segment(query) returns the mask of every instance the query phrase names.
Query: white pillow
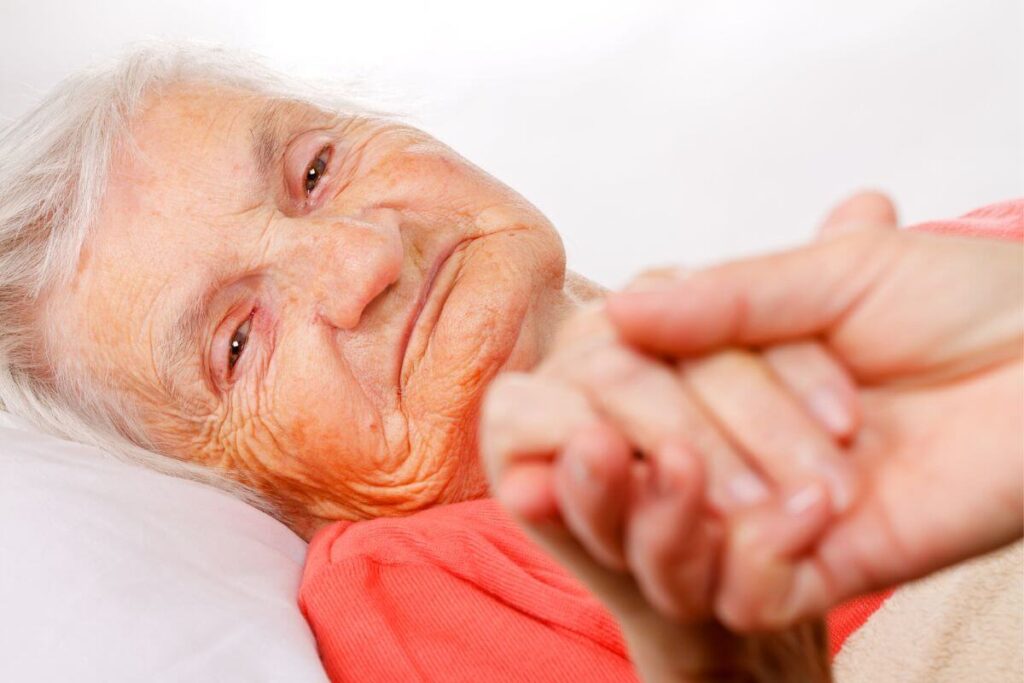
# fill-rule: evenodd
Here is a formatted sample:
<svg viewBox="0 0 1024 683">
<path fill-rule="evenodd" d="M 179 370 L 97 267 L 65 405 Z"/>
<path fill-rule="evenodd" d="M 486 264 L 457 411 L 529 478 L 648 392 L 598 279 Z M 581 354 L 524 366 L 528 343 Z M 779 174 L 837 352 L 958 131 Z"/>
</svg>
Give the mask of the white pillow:
<svg viewBox="0 0 1024 683">
<path fill-rule="evenodd" d="M 269 516 L 215 489 L 118 462 L 104 452 L 37 433 L 0 411 L 0 681 L 326 681 L 313 638 L 297 606 L 296 597 L 306 546 L 298 536 Z"/>
</svg>

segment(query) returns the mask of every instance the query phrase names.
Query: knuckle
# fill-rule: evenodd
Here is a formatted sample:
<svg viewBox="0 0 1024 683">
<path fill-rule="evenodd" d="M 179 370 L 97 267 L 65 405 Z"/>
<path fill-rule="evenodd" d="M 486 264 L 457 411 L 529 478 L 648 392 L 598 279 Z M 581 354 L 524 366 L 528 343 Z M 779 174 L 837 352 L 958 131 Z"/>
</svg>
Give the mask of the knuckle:
<svg viewBox="0 0 1024 683">
<path fill-rule="evenodd" d="M 721 603 L 715 611 L 718 619 L 728 628 L 733 631 L 741 633 L 749 632 L 757 628 L 757 623 L 751 612 L 742 605 L 735 601 L 729 600 Z"/>
<path fill-rule="evenodd" d="M 485 395 L 480 410 L 479 428 L 482 437 L 486 438 L 488 443 L 494 443 L 497 437 L 517 432 L 528 426 L 531 410 L 535 410 L 542 401 L 543 389 L 534 377 L 519 373 L 507 373 L 496 378 Z"/>
<path fill-rule="evenodd" d="M 619 346 L 607 346 L 595 350 L 588 354 L 584 360 L 585 365 L 582 379 L 592 385 L 603 387 L 614 387 L 624 385 L 636 380 L 643 372 L 648 365 L 636 353 Z"/>
<path fill-rule="evenodd" d="M 484 395 L 481 407 L 481 424 L 486 427 L 492 428 L 501 426 L 509 415 L 509 409 L 516 401 L 516 395 L 519 390 L 519 380 L 506 374 L 495 378 Z"/>
<path fill-rule="evenodd" d="M 573 429 L 594 420 L 589 403 L 580 391 L 570 386 L 534 375 L 522 373 L 508 373 L 495 379 L 482 404 L 479 421 L 480 450 L 483 457 L 505 463 L 522 452 L 526 455 L 541 444 L 556 441 L 571 433 Z"/>
</svg>

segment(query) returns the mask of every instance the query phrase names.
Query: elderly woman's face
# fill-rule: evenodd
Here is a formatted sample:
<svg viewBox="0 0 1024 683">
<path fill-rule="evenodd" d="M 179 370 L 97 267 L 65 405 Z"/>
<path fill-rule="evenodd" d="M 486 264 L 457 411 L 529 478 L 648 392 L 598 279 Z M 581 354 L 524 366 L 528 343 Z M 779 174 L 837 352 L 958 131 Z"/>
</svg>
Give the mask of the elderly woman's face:
<svg viewBox="0 0 1024 683">
<path fill-rule="evenodd" d="M 393 514 L 483 494 L 485 487 L 475 456 L 475 418 L 481 391 L 499 369 L 533 364 L 549 321 L 564 310 L 564 254 L 551 225 L 526 201 L 425 134 L 393 123 L 333 117 L 303 105 L 274 103 L 232 91 L 182 87 L 157 98 L 133 125 L 136 152 L 131 162 L 115 162 L 98 223 L 86 247 L 74 287 L 51 306 L 59 337 L 49 341 L 89 374 L 137 400 L 149 435 L 175 457 L 220 467 L 273 497 L 305 532 L 320 520 Z"/>
</svg>

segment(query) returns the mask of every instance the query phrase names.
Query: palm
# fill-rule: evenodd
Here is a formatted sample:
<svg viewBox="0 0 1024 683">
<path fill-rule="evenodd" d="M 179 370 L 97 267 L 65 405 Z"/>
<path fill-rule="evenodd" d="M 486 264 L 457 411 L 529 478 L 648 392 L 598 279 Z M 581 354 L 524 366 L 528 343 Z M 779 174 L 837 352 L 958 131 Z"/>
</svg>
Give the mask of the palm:
<svg viewBox="0 0 1024 683">
<path fill-rule="evenodd" d="M 866 476 L 861 503 L 831 527 L 814 553 L 827 593 L 824 597 L 829 604 L 856 593 L 913 576 L 958 559 L 968 547 L 975 553 L 1005 542 L 1020 533 L 1020 486 L 995 462 L 1022 458 L 989 436 L 1020 428 L 1022 377 L 1018 363 L 1008 362 L 996 368 L 921 389 L 882 386 L 861 392 L 864 415 L 862 432 L 850 450 Z"/>
<path fill-rule="evenodd" d="M 822 295 L 823 300 L 844 302 L 822 331 L 831 350 L 848 368 L 861 389 L 862 425 L 849 452 L 863 474 L 863 489 L 856 506 L 828 526 L 814 547 L 779 573 L 779 564 L 766 556 L 759 572 L 767 579 L 754 583 L 737 571 L 736 591 L 725 610 L 735 625 L 783 624 L 805 615 L 818 614 L 845 598 L 918 576 L 1011 541 L 1022 533 L 1022 416 L 1024 412 L 1024 364 L 1021 347 L 1021 263 L 1018 249 L 993 241 L 956 239 L 894 233 L 862 242 L 871 246 L 848 261 L 855 264 L 839 285 Z"/>
</svg>

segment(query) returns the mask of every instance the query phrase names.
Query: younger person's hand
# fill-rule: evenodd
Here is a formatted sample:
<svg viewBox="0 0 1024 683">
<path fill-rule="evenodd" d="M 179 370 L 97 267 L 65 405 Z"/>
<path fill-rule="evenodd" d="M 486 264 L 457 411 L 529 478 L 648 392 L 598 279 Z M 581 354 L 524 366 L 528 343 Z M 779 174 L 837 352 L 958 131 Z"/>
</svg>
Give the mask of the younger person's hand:
<svg viewBox="0 0 1024 683">
<path fill-rule="evenodd" d="M 685 361 L 722 348 L 754 348 L 803 340 L 820 340 L 856 379 L 862 412 L 861 431 L 849 446 L 850 457 L 863 475 L 861 500 L 827 525 L 821 538 L 792 553 L 786 508 L 770 505 L 732 518 L 719 582 L 716 615 L 735 629 L 773 628 L 818 614 L 848 597 L 917 577 L 1020 538 L 1024 524 L 1024 259 L 1019 243 L 881 230 L 870 224 L 810 247 L 708 269 L 654 290 L 612 296 L 608 308 L 620 334 L 641 349 Z"/>
<path fill-rule="evenodd" d="M 830 513 L 842 512 L 851 502 L 857 484 L 839 450 L 860 426 L 855 389 L 844 370 L 813 340 L 779 345 L 758 353 L 727 350 L 672 366 L 624 346 L 599 308 L 577 314 L 563 327 L 548 358 L 533 373 L 502 375 L 493 385 L 485 405 L 481 435 L 482 451 L 498 497 L 526 523 L 559 518 L 600 565 L 619 570 L 628 568 L 650 601 L 666 614 L 680 620 L 698 620 L 709 615 L 726 517 L 779 496 L 788 497 L 789 520 L 775 525 L 793 546 L 804 544 Z M 825 238 L 844 233 L 866 222 L 895 226 L 895 215 L 887 199 L 865 194 L 836 208 L 821 227 Z M 674 281 L 672 271 L 649 272 L 632 290 L 663 286 Z M 787 552 L 787 544 L 775 544 L 775 552 Z"/>
</svg>

